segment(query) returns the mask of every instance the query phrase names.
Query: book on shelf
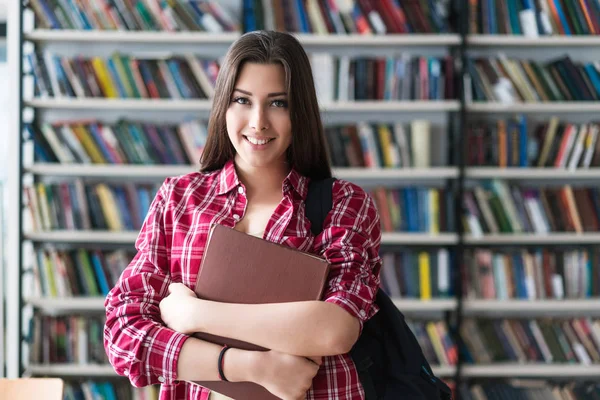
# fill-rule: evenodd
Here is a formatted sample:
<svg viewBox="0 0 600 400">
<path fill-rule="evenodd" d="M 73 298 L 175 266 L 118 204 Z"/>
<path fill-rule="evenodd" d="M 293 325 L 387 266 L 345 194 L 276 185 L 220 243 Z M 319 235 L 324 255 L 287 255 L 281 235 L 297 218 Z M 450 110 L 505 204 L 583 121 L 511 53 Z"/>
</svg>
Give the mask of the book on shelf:
<svg viewBox="0 0 600 400">
<path fill-rule="evenodd" d="M 129 382 L 125 382 L 102 380 L 88 380 L 83 382 L 71 381 L 67 381 L 65 385 L 64 398 L 66 400 L 92 399 L 99 398 L 109 400 L 115 399 L 122 400 L 157 400 L 159 395 L 159 390 L 156 385 L 143 387 L 139 388 L 131 386 Z"/>
<path fill-rule="evenodd" d="M 572 170 L 580 168 L 591 168 L 600 167 L 600 141 L 598 137 L 600 130 L 600 124 L 595 122 L 583 123 L 575 123 L 560 119 L 554 116 L 545 122 L 529 123 L 524 115 L 520 115 L 514 118 L 500 119 L 494 122 L 482 121 L 476 121 L 469 125 L 467 132 L 467 140 L 469 148 L 476 150 L 467 154 L 467 164 L 471 166 L 518 167 L 561 168 Z"/>
<path fill-rule="evenodd" d="M 480 382 L 468 384 L 461 384 L 459 391 L 462 399 L 469 400 L 490 400 L 499 398 L 499 394 L 502 399 L 533 398 L 548 400 L 586 400 L 600 398 L 600 387 L 594 382 L 588 382 L 584 380 L 566 381 L 563 379 L 559 379 L 555 382 L 541 379 L 511 379 L 506 381 L 494 381 Z"/>
<path fill-rule="evenodd" d="M 107 58 L 98 56 L 90 57 L 79 56 L 69 57 L 58 55 L 45 50 L 27 53 L 28 66 L 34 77 L 34 95 L 41 98 L 119 98 L 142 99 L 211 99 L 214 95 L 214 88 L 220 67 L 219 61 L 190 54 L 156 57 L 136 57 L 116 52 Z"/>
<path fill-rule="evenodd" d="M 407 324 L 417 339 L 425 357 L 430 365 L 435 366 L 453 366 L 457 364 L 458 358 L 458 349 L 456 345 L 453 341 L 451 332 L 445 322 L 438 320 L 407 320 Z"/>
<path fill-rule="evenodd" d="M 117 232 L 127 230 L 139 230 L 149 208 L 151 202 L 158 189 L 158 184 L 145 184 L 128 182 L 107 184 L 83 182 L 82 178 L 55 183 L 37 182 L 30 186 L 25 187 L 25 195 L 27 200 L 29 213 L 25 214 L 30 218 L 24 226 L 33 231 L 70 230 L 107 230 Z"/>
<path fill-rule="evenodd" d="M 67 164 L 99 164 L 176 165 L 198 165 L 208 134 L 206 121 L 201 121 L 189 119 L 178 124 L 154 123 L 121 119 L 115 123 L 105 123 L 98 121 L 64 121 L 53 123 L 44 122 L 39 125 L 27 124 L 25 128 L 26 137 L 34 143 L 34 161 Z"/>
<path fill-rule="evenodd" d="M 447 149 L 448 140 L 447 136 L 440 126 L 432 125 L 430 121 L 421 119 L 416 119 L 408 123 L 397 122 L 389 124 L 382 123 L 360 122 L 356 124 L 336 125 L 329 125 L 325 127 L 325 134 L 331 161 L 334 167 L 372 168 L 423 168 L 447 166 L 449 157 Z"/>
<path fill-rule="evenodd" d="M 497 57 L 482 57 L 468 58 L 465 67 L 470 77 L 471 85 L 464 88 L 468 91 L 467 97 L 478 102 L 528 103 L 537 102 L 599 101 L 600 97 L 600 61 L 574 61 L 568 55 L 546 61 L 532 60 L 524 58 L 510 58 L 501 52 Z"/>
<path fill-rule="evenodd" d="M 55 364 L 108 365 L 108 360 L 103 343 L 103 335 L 104 317 L 91 315 L 81 316 L 74 315 L 62 316 L 55 316 L 34 314 L 29 325 L 29 359 L 31 363 L 49 365 Z"/>
<path fill-rule="evenodd" d="M 527 37 L 536 37 L 544 35 L 600 35 L 600 4 L 596 1 L 562 0 L 535 0 L 517 1 L 509 0 L 505 1 L 489 0 L 469 0 L 469 34 L 486 34 L 523 35 Z"/>
<path fill-rule="evenodd" d="M 441 188 L 409 186 L 398 188 L 389 188 L 379 187 L 369 190 L 370 194 L 374 201 L 379 212 L 381 221 L 381 228 L 383 232 L 418 232 L 429 233 L 433 235 L 445 232 L 453 232 L 455 228 L 452 197 L 452 191 Z"/>
<path fill-rule="evenodd" d="M 195 1 L 185 0 L 172 0 L 166 1 L 150 0 L 133 4 L 127 1 L 119 0 L 105 4 L 103 9 L 93 6 L 89 0 L 82 0 L 74 4 L 63 1 L 32 0 L 31 5 L 36 17 L 36 25 L 46 29 L 148 31 L 187 31 L 212 33 L 250 31 L 261 29 L 320 34 L 366 34 L 433 33 L 448 33 L 453 29 L 449 23 L 450 1 L 422 2 L 400 2 L 396 0 L 365 0 L 347 1 L 323 0 L 244 0 L 236 7 L 230 2 L 231 7 L 224 6 L 222 1 L 208 0 Z"/>
<path fill-rule="evenodd" d="M 34 95 L 40 98 L 179 99 L 211 99 L 214 95 L 214 88 L 220 67 L 219 61 L 190 54 L 167 56 L 161 58 L 137 57 L 115 53 L 110 57 L 68 57 L 54 54 L 46 50 L 29 53 L 26 58 L 34 79 Z M 385 57 L 359 56 L 335 56 L 329 53 L 316 52 L 309 54 L 319 101 L 324 104 L 336 101 L 382 101 L 437 100 L 454 99 L 454 68 L 452 57 L 414 56 L 406 54 Z"/>
<path fill-rule="evenodd" d="M 377 34 L 427 33 L 448 33 L 451 29 L 448 19 L 450 1 L 424 2 L 404 2 L 393 0 L 363 0 L 347 1 L 323 0 L 242 0 L 242 22 L 245 31 L 264 29 L 323 35 L 328 34 L 362 34 L 366 35 Z"/>
<path fill-rule="evenodd" d="M 600 298 L 600 251 L 593 247 L 582 247 L 575 249 L 553 249 L 547 248 L 533 249 L 508 249 L 504 250 L 478 249 L 465 253 L 464 296 L 471 299 L 491 299 L 506 300 L 511 299 L 534 300 L 543 300 L 554 299 L 558 300 Z"/>
<path fill-rule="evenodd" d="M 198 163 L 207 138 L 207 122 L 189 119 L 178 124 L 154 123 L 122 119 L 115 123 L 107 123 L 93 120 L 75 121 L 43 122 L 39 124 L 26 124 L 24 128 L 27 140 L 33 140 L 34 161 L 66 164 L 79 163 L 84 164 L 193 165 Z M 330 158 L 334 167 L 373 168 L 427 168 L 447 165 L 449 156 L 446 145 L 448 140 L 441 126 L 434 126 L 427 120 L 418 119 L 407 123 L 398 122 L 391 124 L 360 122 L 355 124 L 335 125 L 325 125 L 325 132 Z M 431 135 L 435 135 L 434 146 Z"/>
<path fill-rule="evenodd" d="M 547 234 L 553 232 L 573 232 L 579 234 L 586 232 L 598 232 L 600 225 L 600 192 L 598 187 L 573 187 L 569 185 L 560 186 L 556 185 L 534 188 L 511 184 L 494 179 L 465 191 L 463 199 L 464 205 L 463 223 L 466 229 L 471 235 L 478 236 L 485 234 L 512 233 L 526 233 Z"/>
<path fill-rule="evenodd" d="M 573 364 L 588 365 L 600 363 L 600 321 L 591 318 L 519 319 L 493 319 L 483 318 L 475 319 L 469 318 L 464 320 L 460 328 L 460 332 L 465 346 L 463 350 L 467 363 L 481 364 L 500 363 L 505 362 L 555 364 Z"/>
<path fill-rule="evenodd" d="M 28 280 L 31 286 L 23 288 L 28 297 L 39 298 L 105 297 L 109 291 L 117 282 L 120 275 L 133 258 L 135 254 L 127 249 L 108 250 L 90 249 L 80 247 L 66 250 L 49 245 L 35 247 L 31 259 L 33 279 Z"/>
<path fill-rule="evenodd" d="M 434 250 L 424 250 L 418 251 L 409 249 L 399 252 L 383 251 L 381 255 L 382 260 L 381 279 L 381 288 L 391 297 L 395 299 L 414 299 L 425 300 L 449 298 L 454 295 L 452 275 L 451 269 L 453 258 L 449 250 L 442 248 Z"/>
<path fill-rule="evenodd" d="M 163 31 L 167 32 L 184 31 L 218 33 L 239 31 L 240 27 L 235 11 L 223 5 L 223 1 L 209 0 L 196 1 L 184 0 L 177 0 L 159 1 L 155 0 L 136 2 L 117 0 L 102 3 L 101 7 L 93 0 L 81 0 L 75 3 L 64 0 L 51 1 L 47 0 L 33 0 L 29 3 L 36 17 L 36 26 L 46 29 L 144 31 Z"/>
<path fill-rule="evenodd" d="M 325 104 L 335 101 L 353 101 L 376 100 L 397 101 L 420 100 L 435 100 L 454 99 L 454 69 L 452 57 L 446 56 L 414 56 L 406 53 L 384 57 L 347 56 L 335 56 L 330 53 L 316 52 L 309 55 L 313 71 L 316 89 L 319 101 Z"/>
</svg>

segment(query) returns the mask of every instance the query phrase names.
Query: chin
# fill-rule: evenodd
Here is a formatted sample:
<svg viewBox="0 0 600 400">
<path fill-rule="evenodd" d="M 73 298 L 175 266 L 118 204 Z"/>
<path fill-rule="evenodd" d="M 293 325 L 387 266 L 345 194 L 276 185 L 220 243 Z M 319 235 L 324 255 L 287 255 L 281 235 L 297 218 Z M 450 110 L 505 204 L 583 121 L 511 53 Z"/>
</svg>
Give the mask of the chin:
<svg viewBox="0 0 600 400">
<path fill-rule="evenodd" d="M 241 166 L 245 166 L 253 168 L 275 168 L 287 165 L 286 158 L 285 154 L 279 157 L 268 156 L 264 157 L 253 155 L 244 154 L 243 152 L 238 152 L 236 156 L 236 163 Z"/>
</svg>

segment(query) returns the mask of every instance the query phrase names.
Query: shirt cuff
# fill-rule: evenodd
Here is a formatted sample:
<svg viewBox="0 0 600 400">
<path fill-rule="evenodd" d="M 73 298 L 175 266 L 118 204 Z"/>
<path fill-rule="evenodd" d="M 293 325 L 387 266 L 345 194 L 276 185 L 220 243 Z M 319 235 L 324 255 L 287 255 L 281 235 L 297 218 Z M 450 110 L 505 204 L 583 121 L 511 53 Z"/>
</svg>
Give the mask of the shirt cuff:
<svg viewBox="0 0 600 400">
<path fill-rule="evenodd" d="M 178 379 L 177 372 L 179 355 L 184 343 L 190 336 L 172 330 L 164 327 L 160 327 L 155 335 L 147 336 L 144 345 L 149 348 L 149 353 L 150 381 L 154 384 L 171 384 Z"/>
<path fill-rule="evenodd" d="M 326 298 L 325 302 L 339 305 L 351 315 L 355 317 L 359 320 L 360 328 L 360 332 L 362 332 L 363 324 L 373 316 L 377 311 L 377 307 L 371 304 L 367 304 L 360 298 L 344 291 L 339 291 L 333 293 Z"/>
</svg>

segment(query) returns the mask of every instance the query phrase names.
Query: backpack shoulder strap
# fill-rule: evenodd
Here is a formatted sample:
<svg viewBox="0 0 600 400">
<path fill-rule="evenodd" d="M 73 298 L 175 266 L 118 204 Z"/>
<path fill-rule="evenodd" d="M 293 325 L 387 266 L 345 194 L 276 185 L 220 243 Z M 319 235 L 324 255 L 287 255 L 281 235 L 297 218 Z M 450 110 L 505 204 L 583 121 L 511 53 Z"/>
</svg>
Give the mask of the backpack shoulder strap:
<svg viewBox="0 0 600 400">
<path fill-rule="evenodd" d="M 332 207 L 332 186 L 336 178 L 327 178 L 322 180 L 311 180 L 308 187 L 308 193 L 305 202 L 305 210 L 306 216 L 311 223 L 311 231 L 315 237 L 322 231 L 325 219 Z"/>
</svg>

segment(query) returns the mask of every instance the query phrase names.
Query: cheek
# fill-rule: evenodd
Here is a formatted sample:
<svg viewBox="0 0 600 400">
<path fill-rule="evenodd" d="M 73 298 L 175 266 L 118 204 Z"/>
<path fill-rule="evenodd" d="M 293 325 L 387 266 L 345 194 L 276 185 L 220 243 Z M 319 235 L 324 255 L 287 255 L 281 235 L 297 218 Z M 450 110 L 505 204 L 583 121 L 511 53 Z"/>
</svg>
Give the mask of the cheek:
<svg viewBox="0 0 600 400">
<path fill-rule="evenodd" d="M 230 111 L 229 109 L 226 113 L 226 126 L 228 133 L 229 137 L 232 138 L 237 134 L 240 129 L 240 118 L 235 113 Z"/>
<path fill-rule="evenodd" d="M 292 127 L 291 120 L 289 116 L 290 115 L 279 115 L 274 118 L 274 125 L 276 125 L 277 129 L 278 132 L 282 135 L 286 135 L 291 136 L 291 131 Z"/>
</svg>

